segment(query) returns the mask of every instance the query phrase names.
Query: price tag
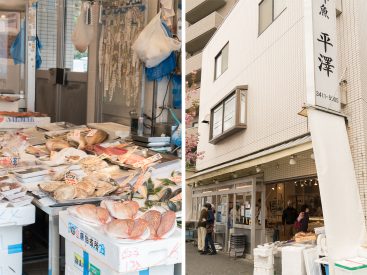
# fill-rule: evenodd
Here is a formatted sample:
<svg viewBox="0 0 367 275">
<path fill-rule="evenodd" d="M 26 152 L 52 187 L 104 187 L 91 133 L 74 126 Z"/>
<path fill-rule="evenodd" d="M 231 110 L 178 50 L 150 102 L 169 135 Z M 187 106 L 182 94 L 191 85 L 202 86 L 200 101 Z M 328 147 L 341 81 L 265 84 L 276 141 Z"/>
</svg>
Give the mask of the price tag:
<svg viewBox="0 0 367 275">
<path fill-rule="evenodd" d="M 80 138 L 80 130 L 74 130 L 73 133 L 73 138 L 78 139 Z"/>
<path fill-rule="evenodd" d="M 72 185 L 76 185 L 78 182 L 77 175 L 71 172 L 67 172 L 64 177 L 64 179 L 66 183 L 67 184 Z"/>
<path fill-rule="evenodd" d="M 98 130 L 96 129 L 92 129 L 92 130 L 88 132 L 87 137 L 92 137 L 96 134 Z"/>
</svg>

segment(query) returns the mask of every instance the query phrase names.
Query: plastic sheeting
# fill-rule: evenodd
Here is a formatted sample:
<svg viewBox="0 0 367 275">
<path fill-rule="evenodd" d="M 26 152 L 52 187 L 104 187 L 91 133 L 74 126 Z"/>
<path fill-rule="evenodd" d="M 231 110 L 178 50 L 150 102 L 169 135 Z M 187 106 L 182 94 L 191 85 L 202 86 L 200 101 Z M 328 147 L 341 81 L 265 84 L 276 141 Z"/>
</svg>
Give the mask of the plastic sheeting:
<svg viewBox="0 0 367 275">
<path fill-rule="evenodd" d="M 309 109 L 308 114 L 317 171 L 319 182 L 320 192 L 323 209 L 329 256 L 331 268 L 333 261 L 357 256 L 357 252 L 364 240 L 366 234 L 365 221 L 358 188 L 345 122 L 343 117 L 334 115 L 314 109 Z"/>
</svg>

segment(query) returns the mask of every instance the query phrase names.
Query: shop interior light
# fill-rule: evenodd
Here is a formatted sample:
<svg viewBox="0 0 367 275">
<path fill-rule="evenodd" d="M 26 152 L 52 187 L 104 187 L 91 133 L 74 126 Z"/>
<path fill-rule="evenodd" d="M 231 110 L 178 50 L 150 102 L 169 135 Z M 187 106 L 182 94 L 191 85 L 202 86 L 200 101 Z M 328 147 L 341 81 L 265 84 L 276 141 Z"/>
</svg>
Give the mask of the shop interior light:
<svg viewBox="0 0 367 275">
<path fill-rule="evenodd" d="M 256 172 L 259 173 L 261 172 L 261 167 L 257 165 L 256 168 Z"/>
<path fill-rule="evenodd" d="M 304 184 L 301 184 L 302 189 L 304 186 Z"/>
<path fill-rule="evenodd" d="M 204 191 L 203 194 L 210 193 L 212 193 L 212 191 Z"/>
<path fill-rule="evenodd" d="M 289 162 L 290 165 L 295 165 L 297 163 L 295 159 L 295 157 L 296 156 L 292 155 Z"/>
<path fill-rule="evenodd" d="M 222 189 L 217 190 L 219 191 L 226 191 L 230 189 L 228 188 L 224 188 Z"/>
<path fill-rule="evenodd" d="M 310 156 L 311 159 L 315 160 L 315 157 L 313 152 Z"/>
<path fill-rule="evenodd" d="M 280 167 L 280 165 L 278 163 L 276 166 L 276 169 L 279 169 Z"/>
<path fill-rule="evenodd" d="M 273 188 L 272 186 L 272 190 L 275 190 L 274 186 Z"/>
</svg>

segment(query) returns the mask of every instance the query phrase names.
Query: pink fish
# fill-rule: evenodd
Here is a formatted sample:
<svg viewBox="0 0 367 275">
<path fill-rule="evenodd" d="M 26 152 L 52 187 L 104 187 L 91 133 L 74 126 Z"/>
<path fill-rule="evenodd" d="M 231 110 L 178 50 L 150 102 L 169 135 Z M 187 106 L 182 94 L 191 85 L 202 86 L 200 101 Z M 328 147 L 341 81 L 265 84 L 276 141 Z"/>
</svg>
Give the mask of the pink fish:
<svg viewBox="0 0 367 275">
<path fill-rule="evenodd" d="M 157 231 L 157 237 L 160 238 L 164 237 L 164 235 L 168 233 L 173 227 L 176 221 L 176 216 L 175 212 L 171 211 L 167 211 L 162 215 L 161 220 L 159 227 Z"/>
<path fill-rule="evenodd" d="M 150 239 L 157 239 L 157 231 L 161 222 L 161 213 L 158 211 L 154 210 L 150 210 L 146 212 L 145 212 L 143 216 L 143 219 L 147 221 L 150 231 Z"/>
</svg>

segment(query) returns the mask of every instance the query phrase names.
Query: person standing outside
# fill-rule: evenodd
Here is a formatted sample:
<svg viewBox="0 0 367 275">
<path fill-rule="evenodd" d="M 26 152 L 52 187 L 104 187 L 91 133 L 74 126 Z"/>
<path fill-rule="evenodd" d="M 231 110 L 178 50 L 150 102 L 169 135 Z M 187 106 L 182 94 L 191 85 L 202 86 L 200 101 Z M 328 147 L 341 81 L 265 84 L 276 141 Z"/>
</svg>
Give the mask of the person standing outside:
<svg viewBox="0 0 367 275">
<path fill-rule="evenodd" d="M 208 203 L 205 205 L 208 210 L 208 214 L 206 224 L 206 231 L 205 246 L 204 251 L 200 254 L 204 254 L 213 255 L 217 254 L 213 239 L 214 224 L 215 220 L 214 213 L 212 207 L 213 206 L 209 203 Z M 209 254 L 209 247 L 210 246 L 211 251 Z"/>
<path fill-rule="evenodd" d="M 204 206 L 200 213 L 200 215 L 198 223 L 198 252 L 203 252 L 205 247 L 206 230 L 206 224 L 208 217 L 208 209 Z"/>
<path fill-rule="evenodd" d="M 292 202 L 289 200 L 287 203 L 287 208 L 283 210 L 282 218 L 282 222 L 284 229 L 284 236 L 286 240 L 290 240 L 294 235 L 295 234 L 295 230 L 294 225 L 297 219 L 298 215 L 297 210 L 292 206 Z"/>
</svg>

